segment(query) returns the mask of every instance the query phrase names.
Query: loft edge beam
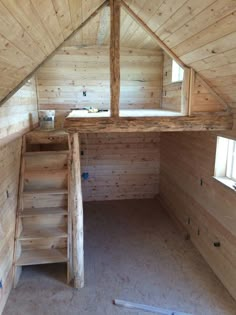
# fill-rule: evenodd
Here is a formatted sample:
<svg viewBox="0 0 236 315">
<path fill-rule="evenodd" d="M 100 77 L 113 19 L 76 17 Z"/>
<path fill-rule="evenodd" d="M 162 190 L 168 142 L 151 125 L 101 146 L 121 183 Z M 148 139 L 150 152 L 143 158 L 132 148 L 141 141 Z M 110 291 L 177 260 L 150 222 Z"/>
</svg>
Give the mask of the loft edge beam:
<svg viewBox="0 0 236 315">
<path fill-rule="evenodd" d="M 172 117 L 159 117 L 137 118 L 125 118 L 121 117 L 117 118 L 69 118 L 65 119 L 65 127 L 71 132 L 89 133 L 108 132 L 158 132 L 181 131 L 203 131 L 226 130 L 231 130 L 233 126 L 233 115 L 225 114 L 210 114 L 208 115 Z"/>
</svg>

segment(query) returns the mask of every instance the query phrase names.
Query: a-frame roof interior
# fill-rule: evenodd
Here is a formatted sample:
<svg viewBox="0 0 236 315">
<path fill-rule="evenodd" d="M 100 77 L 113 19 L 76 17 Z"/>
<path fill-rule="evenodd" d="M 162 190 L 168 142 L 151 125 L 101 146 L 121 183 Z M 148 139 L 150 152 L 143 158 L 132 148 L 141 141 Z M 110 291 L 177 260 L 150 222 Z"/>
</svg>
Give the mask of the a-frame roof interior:
<svg viewBox="0 0 236 315">
<path fill-rule="evenodd" d="M 205 1 L 201 4 L 194 1 L 164 1 L 160 0 L 150 1 L 129 1 L 125 2 L 142 20 L 185 65 L 191 67 L 198 72 L 221 97 L 233 108 L 236 101 L 236 96 L 234 91 L 235 77 L 235 23 L 233 23 L 235 16 L 235 1 Z M 0 54 L 1 76 L 0 99 L 3 100 L 60 45 L 76 30 L 83 21 L 101 5 L 103 1 L 31 1 L 20 2 L 3 0 L 0 7 L 1 17 L 1 50 Z M 138 48 L 158 49 L 157 43 L 122 10 L 121 19 L 121 46 L 128 46 Z M 78 34 L 78 39 L 82 44 L 109 44 L 109 31 L 106 27 L 109 21 L 109 10 L 105 8 Z M 9 32 L 9 28 L 15 32 Z"/>
<path fill-rule="evenodd" d="M 168 306 L 163 314 L 186 314 L 171 309 L 189 310 L 190 314 L 235 314 L 236 284 L 235 228 L 236 218 L 235 206 L 236 200 L 236 0 L 0 0 L 0 265 L 0 315 L 6 304 L 4 315 L 20 313 L 30 309 L 29 314 L 73 313 L 98 309 L 103 314 L 122 314 L 110 303 L 111 294 L 121 292 L 139 302 L 146 298 L 150 305 Z M 42 273 L 29 268 L 29 274 L 20 278 L 23 266 L 63 263 L 67 268 L 53 270 L 55 279 L 48 280 L 49 273 L 42 279 Z M 57 280 L 57 275 L 78 289 L 88 285 L 87 290 L 69 293 L 71 288 Z M 54 303 L 47 297 L 56 291 Z M 95 305 L 92 297 L 96 297 L 102 305 Z M 19 280 L 24 284 L 13 291 Z"/>
</svg>

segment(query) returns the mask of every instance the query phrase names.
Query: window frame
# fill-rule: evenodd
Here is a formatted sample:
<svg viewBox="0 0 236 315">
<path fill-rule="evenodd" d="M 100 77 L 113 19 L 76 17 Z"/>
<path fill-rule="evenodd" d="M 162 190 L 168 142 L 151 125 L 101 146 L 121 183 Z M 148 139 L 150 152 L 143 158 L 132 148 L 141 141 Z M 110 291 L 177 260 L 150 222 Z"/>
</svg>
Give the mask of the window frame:
<svg viewBox="0 0 236 315">
<path fill-rule="evenodd" d="M 214 178 L 216 179 L 225 185 L 236 191 L 236 139 L 219 136 L 218 135 L 217 140 L 215 159 Z"/>
<path fill-rule="evenodd" d="M 171 79 L 171 83 L 179 83 L 184 81 L 184 69 L 173 59 L 172 58 L 172 63 L 171 76 L 172 74 Z M 174 73 L 175 69 L 179 70 L 178 71 L 178 73 Z M 176 79 L 174 79 L 174 76 L 176 76 Z"/>
</svg>

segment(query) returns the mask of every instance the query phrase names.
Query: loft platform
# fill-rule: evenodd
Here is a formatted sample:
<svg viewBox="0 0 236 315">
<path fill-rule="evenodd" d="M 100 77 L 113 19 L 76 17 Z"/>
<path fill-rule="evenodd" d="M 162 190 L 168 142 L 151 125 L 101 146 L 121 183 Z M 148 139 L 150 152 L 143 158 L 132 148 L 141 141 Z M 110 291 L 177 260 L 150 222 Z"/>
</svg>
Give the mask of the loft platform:
<svg viewBox="0 0 236 315">
<path fill-rule="evenodd" d="M 232 129 L 233 123 L 233 116 L 225 113 L 217 114 L 207 114 L 195 116 L 182 116 L 178 115 L 170 117 L 166 116 L 137 117 L 125 116 L 115 118 L 113 117 L 99 117 L 94 114 L 91 114 L 90 118 L 81 116 L 78 111 L 73 111 L 65 118 L 65 127 L 70 131 L 76 131 L 80 133 L 114 132 L 156 132 L 179 131 L 202 131 L 206 130 L 210 131 L 217 130 L 228 130 Z M 157 110 L 156 113 L 166 114 L 166 111 Z M 127 110 L 127 114 L 131 112 Z"/>
<path fill-rule="evenodd" d="M 119 112 L 119 116 L 122 117 L 176 117 L 183 116 L 180 112 L 161 109 L 134 109 L 130 110 L 126 109 L 121 109 Z M 107 117 L 111 117 L 111 113 L 110 110 L 106 111 L 102 111 L 94 113 L 82 110 L 72 110 L 70 114 L 66 117 L 69 118 L 92 118 Z"/>
</svg>

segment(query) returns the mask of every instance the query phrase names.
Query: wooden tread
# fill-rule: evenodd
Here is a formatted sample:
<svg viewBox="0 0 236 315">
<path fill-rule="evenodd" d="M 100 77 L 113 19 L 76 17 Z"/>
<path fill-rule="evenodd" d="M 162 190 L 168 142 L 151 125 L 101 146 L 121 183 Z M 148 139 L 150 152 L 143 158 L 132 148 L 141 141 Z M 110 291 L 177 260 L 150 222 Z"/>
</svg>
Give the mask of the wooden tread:
<svg viewBox="0 0 236 315">
<path fill-rule="evenodd" d="M 67 250 L 65 249 L 52 249 L 42 250 L 36 249 L 38 250 L 23 250 L 20 257 L 19 258 L 16 262 L 17 267 L 18 266 L 23 266 L 32 265 L 43 264 L 56 263 L 67 262 Z"/>
<path fill-rule="evenodd" d="M 51 216 L 58 215 L 68 215 L 66 208 L 55 207 L 51 207 L 49 208 L 35 208 L 25 209 L 20 213 L 20 217 L 27 217 L 38 216 L 53 215 Z"/>
<path fill-rule="evenodd" d="M 26 152 L 25 151 L 24 156 L 34 156 L 49 155 L 61 154 L 65 155 L 70 153 L 69 152 L 68 150 L 60 150 L 56 151 L 34 151 Z"/>
<path fill-rule="evenodd" d="M 21 240 L 34 240 L 48 238 L 66 238 L 67 236 L 67 234 L 66 227 L 61 226 L 57 227 L 50 227 L 52 226 L 38 228 L 38 227 L 31 226 L 29 227 L 25 226 L 27 227 L 24 227 L 18 239 Z"/>
<path fill-rule="evenodd" d="M 47 194 L 45 195 L 55 195 L 68 194 L 68 190 L 66 189 L 44 189 L 40 190 L 32 190 L 24 191 L 23 193 L 25 196 L 28 195 Z"/>
<path fill-rule="evenodd" d="M 31 170 L 25 170 L 25 173 L 24 178 L 31 177 L 49 177 L 55 175 L 61 176 L 65 175 L 64 176 L 68 174 L 68 169 L 66 168 L 62 168 L 64 169 L 49 169 Z"/>
</svg>

